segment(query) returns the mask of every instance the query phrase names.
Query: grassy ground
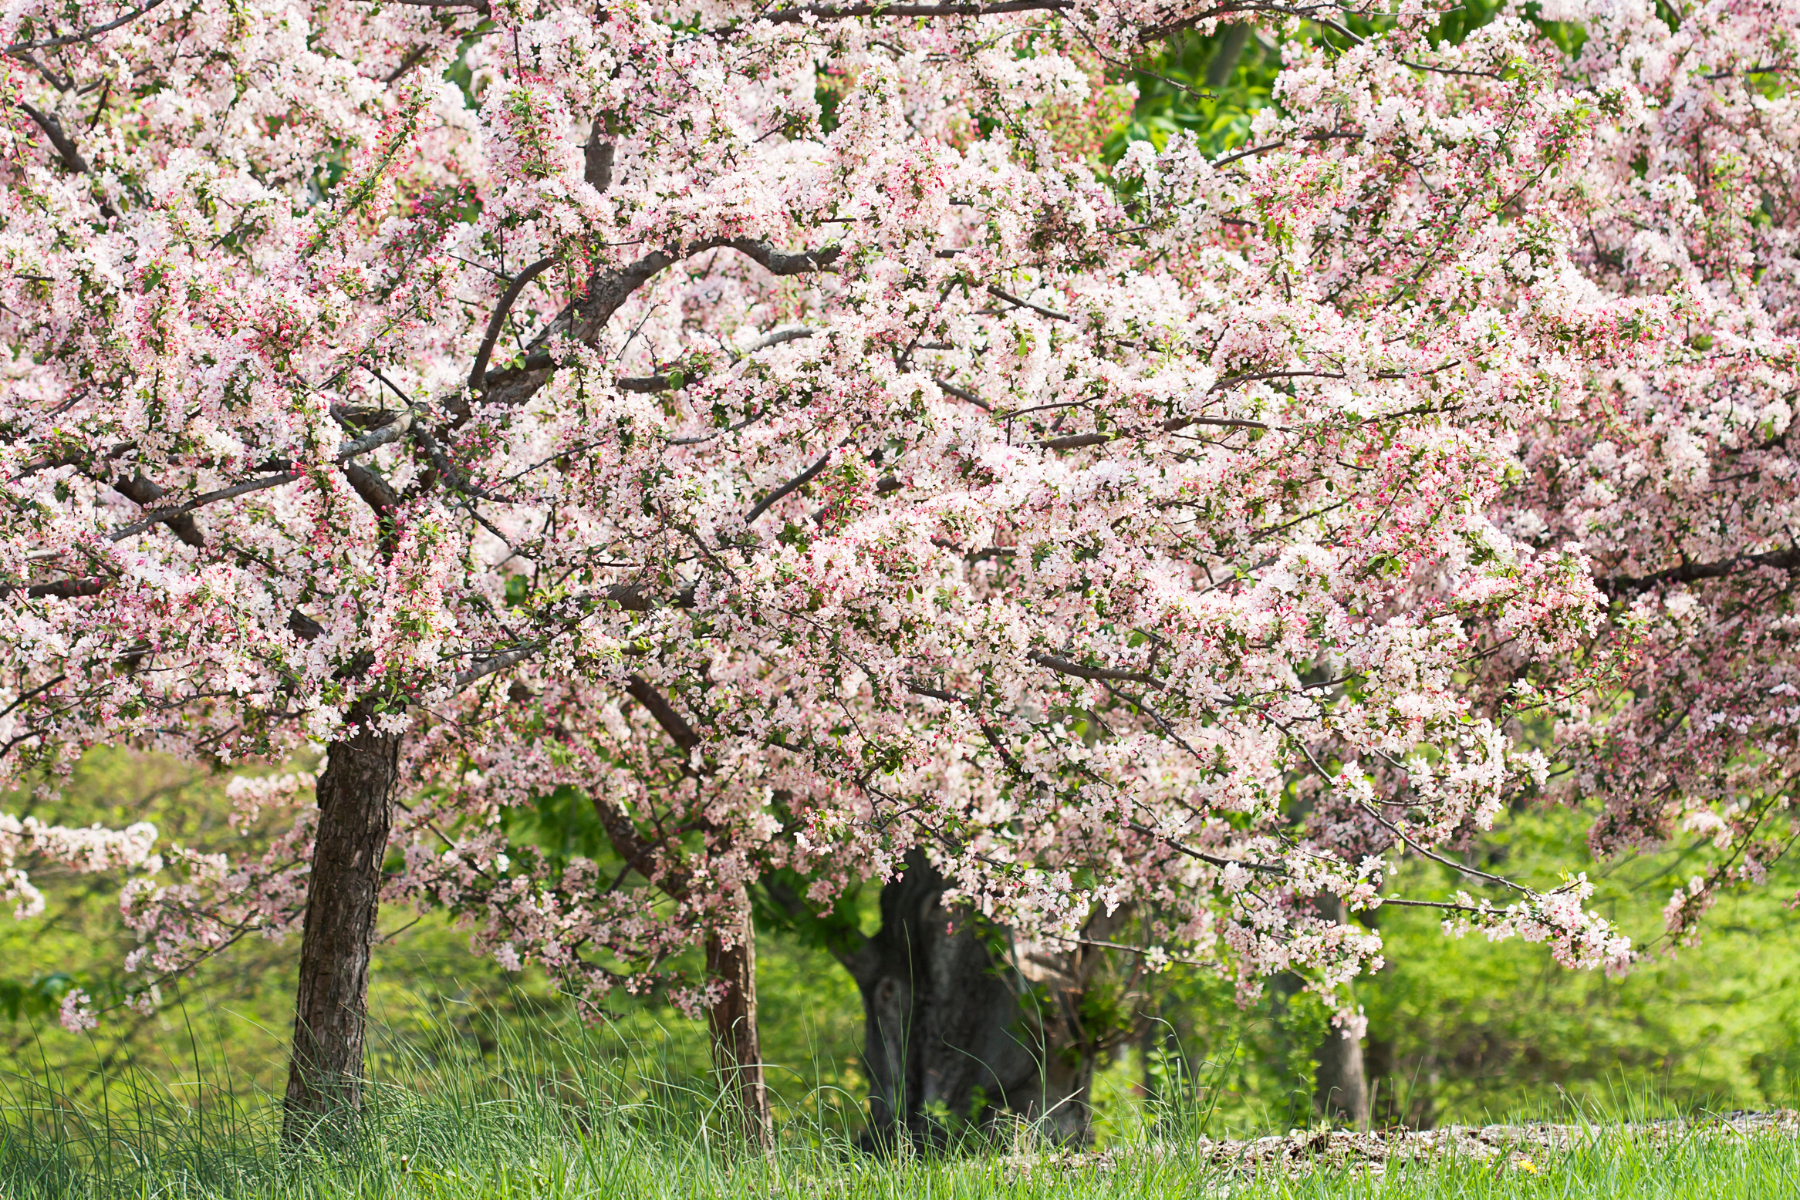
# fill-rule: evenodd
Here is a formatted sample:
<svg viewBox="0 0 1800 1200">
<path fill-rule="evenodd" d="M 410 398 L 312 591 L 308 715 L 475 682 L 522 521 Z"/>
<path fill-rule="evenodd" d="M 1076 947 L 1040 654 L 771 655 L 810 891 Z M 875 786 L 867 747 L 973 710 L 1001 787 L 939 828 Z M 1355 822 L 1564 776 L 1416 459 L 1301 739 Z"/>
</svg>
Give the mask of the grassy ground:
<svg viewBox="0 0 1800 1200">
<path fill-rule="evenodd" d="M 1207 1122 L 1205 1107 L 1139 1108 L 1140 1121 L 1114 1127 L 1109 1148 L 1089 1155 L 1057 1152 L 1017 1127 L 933 1156 L 872 1157 L 854 1148 L 854 1107 L 835 1095 L 787 1105 L 779 1149 L 765 1156 L 741 1150 L 706 1086 L 655 1042 L 620 1052 L 617 1040 L 589 1033 L 523 1039 L 501 1032 L 497 1046 L 481 1057 L 423 1051 L 391 1061 L 354 1130 L 305 1154 L 282 1153 L 276 1134 L 277 1106 L 265 1092 L 234 1093 L 230 1079 L 177 1079 L 127 1071 L 77 1095 L 38 1083 L 0 1084 L 0 1200 L 302 1200 L 489 1200 L 639 1197 L 738 1200 L 957 1198 L 984 1200 L 1343 1198 L 1422 1200 L 1427 1197 L 1800 1198 L 1800 1138 L 1717 1131 L 1670 1135 L 1643 1124 L 1614 1126 L 1587 1145 L 1558 1151 L 1525 1144 L 1484 1161 L 1451 1155 L 1430 1164 L 1393 1164 L 1383 1173 L 1326 1166 L 1298 1175 L 1233 1166 L 1198 1130 Z M 1563 1119 L 1618 1117 L 1570 1111 Z"/>
<path fill-rule="evenodd" d="M 392 1092 L 376 1100 L 356 1140 L 314 1155 L 282 1157 L 263 1124 L 147 1128 L 129 1122 L 105 1137 L 11 1130 L 0 1141 L 0 1194 L 12 1200 L 112 1200 L 116 1197 L 425 1198 L 432 1200 L 604 1197 L 758 1198 L 1047 1198 L 1356 1197 L 1422 1200 L 1427 1197 L 1779 1198 L 1800 1196 L 1800 1143 L 1791 1137 L 1694 1137 L 1659 1146 L 1626 1131 L 1561 1155 L 1504 1156 L 1494 1164 L 1456 1158 L 1373 1173 L 1325 1168 L 1297 1177 L 1222 1171 L 1201 1143 L 1145 1143 L 1090 1157 L 1001 1150 L 877 1161 L 836 1140 L 817 1145 L 789 1144 L 767 1157 L 733 1152 L 728 1141 L 684 1121 L 672 1128 L 666 1114 L 628 1108 L 595 1120 L 537 1098 L 456 1107 Z"/>
</svg>

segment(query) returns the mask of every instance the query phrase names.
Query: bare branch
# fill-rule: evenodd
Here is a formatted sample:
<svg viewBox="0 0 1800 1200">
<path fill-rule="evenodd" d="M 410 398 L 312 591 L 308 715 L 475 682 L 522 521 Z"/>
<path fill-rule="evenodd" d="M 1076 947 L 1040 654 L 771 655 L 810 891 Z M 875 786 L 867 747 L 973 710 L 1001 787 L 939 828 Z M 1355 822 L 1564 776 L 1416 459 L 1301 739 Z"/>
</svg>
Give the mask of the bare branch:
<svg viewBox="0 0 1800 1200">
<path fill-rule="evenodd" d="M 90 168 L 73 141 L 62 128 L 59 118 L 53 114 L 46 113 L 24 101 L 18 101 L 18 107 L 28 114 L 45 133 L 60 156 L 66 169 L 75 174 L 90 174 Z"/>
<path fill-rule="evenodd" d="M 1163 423 L 1164 432 L 1175 432 L 1194 425 L 1229 428 L 1246 428 L 1266 430 L 1272 427 L 1266 423 L 1247 419 L 1203 417 L 1196 416 L 1171 419 Z"/>
<path fill-rule="evenodd" d="M 819 251 L 783 252 L 761 239 L 735 238 L 716 243 L 736 249 L 774 274 L 782 277 L 828 270 L 841 254 L 839 247 L 828 247 Z"/>
<path fill-rule="evenodd" d="M 1104 444 L 1118 439 L 1122 435 L 1110 433 L 1086 433 L 1043 440 L 1039 444 L 1042 448 L 1054 450 L 1075 449 Z"/>
<path fill-rule="evenodd" d="M 114 489 L 146 510 L 150 510 L 156 501 L 166 494 L 166 490 L 141 474 L 135 474 L 129 478 L 122 476 L 112 484 Z M 191 515 L 180 514 L 162 519 L 163 523 L 183 542 L 195 548 L 203 547 L 205 539 Z"/>
<path fill-rule="evenodd" d="M 8 599 L 13 595 L 23 591 L 27 598 L 74 598 L 98 595 L 111 585 L 111 581 L 105 578 L 92 577 L 28 585 L 0 585 L 0 600 Z"/>
<path fill-rule="evenodd" d="M 632 377 L 620 377 L 615 383 L 623 391 L 644 394 L 675 390 L 698 377 L 683 374 L 681 384 L 677 384 L 674 376 L 666 373 L 660 373 L 655 375 Z M 777 329 L 757 340 L 735 357 L 740 360 L 761 350 L 798 340 L 810 339 L 814 332 L 806 326 L 794 326 Z"/>
<path fill-rule="evenodd" d="M 505 372 L 482 391 L 485 399 L 502 404 L 521 404 L 542 386 L 556 366 L 549 353 L 550 344 L 561 336 L 591 347 L 613 314 L 650 279 L 681 259 L 711 250 L 730 246 L 777 275 L 784 276 L 827 270 L 842 252 L 836 247 L 792 253 L 777 250 L 767 242 L 748 238 L 711 238 L 695 242 L 675 252 L 656 250 L 625 266 L 600 270 L 590 276 L 582 298 L 570 304 L 531 342 L 522 368 Z M 468 410 L 459 399 L 451 399 L 448 406 L 464 421 Z"/>
<path fill-rule="evenodd" d="M 1235 866 L 1253 872 L 1283 876 L 1289 872 L 1281 865 L 1228 858 L 1192 848 L 1139 822 L 1131 821 L 1127 825 L 1136 832 L 1155 839 L 1182 854 L 1221 868 Z"/>
<path fill-rule="evenodd" d="M 792 341 L 810 339 L 814 336 L 814 330 L 805 326 L 789 326 L 776 329 L 754 342 L 741 353 L 745 356 Z"/>
<path fill-rule="evenodd" d="M 287 627 L 304 641 L 311 642 L 324 634 L 326 628 L 320 623 L 296 608 L 290 611 L 287 623 Z"/>
<path fill-rule="evenodd" d="M 623 611 L 650 612 L 654 606 L 650 597 L 635 585 L 617 584 L 604 588 L 600 594 L 602 599 L 617 603 Z M 675 607 L 689 609 L 694 608 L 696 591 L 692 584 L 677 593 L 674 599 Z"/>
<path fill-rule="evenodd" d="M 345 464 L 345 474 L 352 487 L 378 517 L 386 516 L 399 506 L 400 499 L 390 483 L 374 470 L 354 462 Z"/>
<path fill-rule="evenodd" d="M 1216 160 L 1211 165 L 1216 169 L 1254 155 L 1278 148 L 1286 144 L 1285 141 L 1277 141 L 1244 149 Z"/>
<path fill-rule="evenodd" d="M 596 117 L 592 124 L 590 138 L 584 149 L 585 164 L 584 178 L 597 192 L 604 193 L 609 189 L 612 177 L 615 149 L 613 142 L 601 140 L 605 125 L 601 118 Z"/>
<path fill-rule="evenodd" d="M 968 391 L 937 377 L 933 377 L 932 381 L 945 393 L 975 405 L 986 411 L 992 411 L 992 406 L 972 392 Z"/>
<path fill-rule="evenodd" d="M 487 676 L 527 660 L 543 650 L 542 643 L 511 650 L 478 662 L 457 676 L 453 682 L 453 691 L 459 691 Z"/>
<path fill-rule="evenodd" d="M 1052 450 L 1065 450 L 1105 444 L 1122 439 L 1149 436 L 1140 432 L 1117 431 L 1113 432 L 1093 432 L 1069 435 L 1043 440 L 1038 443 L 1040 447 Z M 1193 426 L 1258 429 L 1285 428 L 1247 419 L 1192 416 L 1177 418 L 1162 422 L 1160 431 L 1172 433 Z"/>
<path fill-rule="evenodd" d="M 142 519 L 107 534 L 108 541 L 117 542 L 141 532 L 160 522 L 165 523 L 210 504 L 290 482 L 299 477 L 295 473 L 285 472 L 280 474 L 247 481 L 208 493 L 167 509 L 155 510 Z"/>
<path fill-rule="evenodd" d="M 1800 568 L 1800 546 L 1785 550 L 1756 554 L 1744 554 L 1712 562 L 1688 563 L 1639 576 L 1617 576 L 1595 577 L 1595 585 L 1609 597 L 1621 598 L 1662 586 L 1722 578 L 1757 568 L 1792 571 Z"/>
<path fill-rule="evenodd" d="M 337 462 L 344 462 L 368 453 L 403 436 L 411 429 L 416 412 L 408 407 L 395 420 L 343 445 L 336 456 Z"/>
<path fill-rule="evenodd" d="M 393 70 L 383 77 L 383 82 L 389 84 L 396 82 L 423 59 L 429 52 L 431 48 L 429 44 L 421 44 L 404 56 L 402 60 Z"/>
<path fill-rule="evenodd" d="M 1494 910 L 1484 910 L 1479 907 L 1448 902 L 1443 902 L 1401 899 L 1392 897 L 1380 898 L 1379 905 L 1384 906 L 1417 907 L 1476 914 L 1490 913 Z"/>
</svg>

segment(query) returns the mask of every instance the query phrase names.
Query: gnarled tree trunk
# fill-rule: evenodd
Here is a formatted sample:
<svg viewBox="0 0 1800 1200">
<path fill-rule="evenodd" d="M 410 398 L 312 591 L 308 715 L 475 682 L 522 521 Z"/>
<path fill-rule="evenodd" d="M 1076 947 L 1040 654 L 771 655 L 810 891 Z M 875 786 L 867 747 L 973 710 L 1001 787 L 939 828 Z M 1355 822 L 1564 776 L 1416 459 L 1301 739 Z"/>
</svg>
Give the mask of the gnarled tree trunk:
<svg viewBox="0 0 1800 1200">
<path fill-rule="evenodd" d="M 868 1145 L 888 1149 L 903 1141 L 921 1145 L 944 1145 L 965 1122 L 979 1127 L 1003 1109 L 1018 1113 L 1064 1144 L 1083 1144 L 1089 1135 L 1093 1054 L 1067 1036 L 1063 999 L 1050 981 L 1052 1012 L 1038 1012 L 1033 989 L 1017 963 L 1009 964 L 971 922 L 940 903 L 946 883 L 921 852 L 912 852 L 902 877 L 882 888 L 880 930 L 840 957 L 857 983 L 865 1005 L 865 1063 L 870 1082 Z M 795 897 L 776 897 L 792 909 Z"/>
<path fill-rule="evenodd" d="M 370 713 L 359 704 L 350 715 L 356 729 L 329 747 L 326 765 L 316 787 L 319 816 L 305 913 L 290 1070 L 284 1105 L 283 1139 L 292 1145 L 308 1140 L 325 1123 L 353 1116 L 360 1102 L 365 1039 L 368 972 L 381 883 L 381 868 L 389 833 L 391 793 L 396 782 L 400 734 L 378 732 L 370 726 Z"/>
<path fill-rule="evenodd" d="M 773 1127 L 766 1087 L 757 1022 L 754 934 L 747 895 L 739 887 L 734 896 L 737 924 L 728 936 L 718 931 L 708 933 L 705 944 L 707 975 L 725 986 L 725 995 L 707 1011 L 712 1054 L 731 1119 L 740 1124 L 748 1142 L 766 1149 L 773 1145 Z"/>
</svg>

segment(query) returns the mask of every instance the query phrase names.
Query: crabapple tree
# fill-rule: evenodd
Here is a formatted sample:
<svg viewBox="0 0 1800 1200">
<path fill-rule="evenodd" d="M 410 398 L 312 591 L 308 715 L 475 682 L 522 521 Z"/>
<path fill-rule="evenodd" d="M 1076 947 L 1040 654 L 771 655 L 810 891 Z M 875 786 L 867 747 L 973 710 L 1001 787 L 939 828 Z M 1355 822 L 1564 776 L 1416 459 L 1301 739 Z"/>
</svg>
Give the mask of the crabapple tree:
<svg viewBox="0 0 1800 1200">
<path fill-rule="evenodd" d="M 143 866 L 123 897 L 144 972 L 176 971 L 250 931 L 302 930 L 288 1132 L 357 1099 L 370 937 L 382 899 L 455 910 L 505 965 L 542 964 L 591 1012 L 614 987 L 665 986 L 710 1017 L 716 1061 L 754 1136 L 768 1136 L 755 1023 L 749 887 L 776 872 L 798 873 L 811 911 L 919 852 L 965 911 L 1072 951 L 1097 940 L 1095 919 L 1136 912 L 1146 965 L 1184 956 L 1256 981 L 1292 969 L 1329 995 L 1379 955 L 1379 938 L 1333 916 L 1380 905 L 1393 853 L 1440 856 L 1550 769 L 1515 724 L 1615 679 L 1637 645 L 1602 634 L 1620 575 L 1600 571 L 1569 505 L 1531 522 L 1571 485 L 1524 448 L 1583 404 L 1628 420 L 1669 377 L 1696 399 L 1720 370 L 1687 359 L 1697 298 L 1635 283 L 1603 248 L 1679 210 L 1632 171 L 1649 108 L 1636 24 L 1598 17 L 1576 65 L 1527 20 L 1504 15 L 1454 47 L 1432 43 L 1433 13 L 1403 12 L 1360 37 L 1326 8 L 1044 0 L 887 6 L 156 0 L 131 8 L 9 0 L 0 27 L 9 110 L 0 214 L 0 324 L 10 354 L 0 408 L 0 705 L 7 772 L 115 741 L 216 762 L 283 758 L 308 741 L 326 747 L 319 778 L 237 788 L 245 807 L 315 794 L 266 853 L 214 859 L 86 834 L 106 864 Z M 1181 134 L 1100 169 L 1093 153 L 1131 100 L 1106 78 L 1175 31 L 1263 20 L 1301 32 L 1247 146 L 1218 156 Z M 1434 900 L 1452 923 L 1544 941 L 1569 966 L 1622 965 L 1632 952 L 1571 879 L 1542 889 L 1483 876 L 1512 900 Z M 509 837 L 509 813 L 572 795 L 591 805 L 606 853 L 553 857 Z M 23 895 L 25 851 L 68 856 L 77 835 L 19 827 L 8 886 Z M 1777 123 L 1768 86 L 1721 121 Z M 1622 801 L 1608 829 L 1664 820 Z M 1718 258 L 1719 279 L 1750 278 L 1736 249 Z M 699 978 L 673 969 L 686 947 L 705 947 Z"/>
</svg>

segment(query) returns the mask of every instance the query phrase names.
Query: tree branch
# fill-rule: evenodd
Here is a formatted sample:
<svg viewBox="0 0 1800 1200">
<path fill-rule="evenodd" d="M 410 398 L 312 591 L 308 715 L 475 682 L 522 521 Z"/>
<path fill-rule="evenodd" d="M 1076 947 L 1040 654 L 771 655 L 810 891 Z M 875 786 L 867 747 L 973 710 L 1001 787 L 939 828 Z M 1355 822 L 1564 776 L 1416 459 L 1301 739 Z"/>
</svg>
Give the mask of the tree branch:
<svg viewBox="0 0 1800 1200">
<path fill-rule="evenodd" d="M 934 376 L 931 380 L 945 393 L 975 405 L 985 411 L 992 411 L 992 406 L 972 392 L 961 388 L 942 379 Z"/>
<path fill-rule="evenodd" d="M 108 540 L 115 543 L 143 531 L 160 522 L 165 523 L 194 511 L 209 504 L 247 494 L 293 481 L 298 476 L 290 471 L 279 474 L 247 481 L 208 493 L 167 509 L 155 510 L 143 518 L 111 532 L 107 536 Z"/>
<path fill-rule="evenodd" d="M 740 357 L 745 357 L 756 352 L 793 341 L 811 339 L 815 332 L 808 326 L 789 326 L 776 329 L 765 335 L 745 349 Z"/>
<path fill-rule="evenodd" d="M 809 467 L 805 472 L 784 484 L 766 496 L 753 507 L 745 517 L 745 525 L 751 525 L 772 505 L 817 477 L 828 465 L 835 451 L 828 451 Z"/>
<path fill-rule="evenodd" d="M 992 4 L 964 3 L 863 4 L 837 5 L 813 4 L 784 8 L 759 18 L 774 24 L 796 23 L 809 16 L 822 20 L 829 20 L 868 16 L 900 19 L 939 16 L 982 16 L 1031 11 L 1061 11 L 1075 7 L 1073 0 L 1003 0 Z"/>
<path fill-rule="evenodd" d="M 1020 298 L 992 286 L 988 286 L 986 290 L 988 294 L 1017 306 L 1032 310 L 1048 318 L 1063 321 L 1073 321 L 1070 315 L 1046 308 Z"/>
<path fill-rule="evenodd" d="M 62 128 L 59 117 L 43 112 L 25 101 L 17 101 L 18 107 L 28 114 L 45 133 L 60 156 L 66 169 L 72 173 L 85 175 L 90 173 L 90 168 L 73 141 Z"/>
<path fill-rule="evenodd" d="M 409 407 L 392 421 L 340 447 L 336 460 L 341 463 L 368 453 L 382 446 L 398 440 L 411 429 L 416 412 Z"/>
<path fill-rule="evenodd" d="M 1252 861 L 1231 859 L 1194 849 L 1137 821 L 1129 821 L 1128 826 L 1135 831 L 1159 841 L 1182 854 L 1218 867 L 1236 866 L 1249 871 L 1280 876 L 1285 876 L 1288 872 L 1283 866 Z"/>
<path fill-rule="evenodd" d="M 399 506 L 400 500 L 392 486 L 378 473 L 358 463 L 350 462 L 344 468 L 348 482 L 378 518 L 387 516 Z"/>
<path fill-rule="evenodd" d="M 1117 431 L 1113 432 L 1094 432 L 1069 435 L 1043 440 L 1037 443 L 1042 449 L 1065 450 L 1105 444 L 1118 440 L 1148 436 L 1140 432 Z M 1200 426 L 1265 430 L 1275 428 L 1263 422 L 1244 419 L 1189 416 L 1162 421 L 1160 428 L 1162 432 L 1176 432 L 1191 426 Z"/>
<path fill-rule="evenodd" d="M 1688 583 L 1727 577 L 1744 571 L 1760 568 L 1788 571 L 1800 570 L 1800 546 L 1785 550 L 1758 554 L 1747 554 L 1709 563 L 1686 563 L 1642 576 L 1610 576 L 1594 578 L 1595 585 L 1609 597 L 1620 598 L 1670 584 Z"/>
<path fill-rule="evenodd" d="M 533 657 L 543 649 L 543 643 L 505 652 L 474 664 L 455 678 L 452 691 L 459 691 L 487 676 L 510 667 Z"/>
<path fill-rule="evenodd" d="M 628 681 L 626 691 L 645 708 L 682 751 L 690 752 L 700 744 L 701 739 L 691 726 L 654 687 L 640 675 L 633 674 Z"/>
<path fill-rule="evenodd" d="M 612 177 L 615 149 L 613 142 L 601 140 L 605 123 L 597 116 L 592 123 L 589 140 L 584 149 L 584 179 L 598 192 L 603 194 L 609 189 Z"/>
<path fill-rule="evenodd" d="M 138 473 L 129 478 L 122 476 L 113 483 L 112 488 L 146 510 L 151 510 L 155 502 L 166 494 L 166 490 Z M 206 540 L 190 514 L 178 514 L 159 519 L 183 542 L 195 548 L 203 547 Z"/>
<path fill-rule="evenodd" d="M 653 608 L 652 600 L 634 585 L 616 584 L 602 590 L 601 598 L 618 604 L 623 611 L 648 612 Z M 695 587 L 690 585 L 676 595 L 674 603 L 677 608 L 690 609 L 695 605 Z"/>
<path fill-rule="evenodd" d="M 589 279 L 583 297 L 567 306 L 529 345 L 524 366 L 516 372 L 506 372 L 482 391 L 485 399 L 505 405 L 521 403 L 535 393 L 548 376 L 536 376 L 555 368 L 547 350 L 556 337 L 566 337 L 584 345 L 594 345 L 610 317 L 647 281 L 681 259 L 713 249 L 729 247 L 739 251 L 779 277 L 826 270 L 842 253 L 835 245 L 818 251 L 784 252 L 759 239 L 719 237 L 700 240 L 673 254 L 663 250 L 654 251 L 623 267 L 596 271 Z M 460 413 L 458 423 L 467 418 L 467 409 L 454 399 L 449 406 Z"/>
<path fill-rule="evenodd" d="M 129 23 L 159 6 L 165 0 L 150 0 L 146 4 L 108 23 L 91 27 L 74 34 L 27 42 L 14 43 L 6 47 L 4 52 L 9 55 L 24 51 L 70 45 L 85 41 Z"/>
<path fill-rule="evenodd" d="M 804 325 L 777 329 L 759 339 L 734 356 L 734 361 L 740 361 L 761 350 L 798 340 L 810 339 L 814 331 Z M 622 390 L 634 393 L 655 393 L 676 389 L 677 385 L 669 374 L 657 374 L 652 376 L 622 377 L 616 380 L 616 385 Z M 699 376 L 684 376 L 682 387 Z"/>
<path fill-rule="evenodd" d="M 92 577 L 28 585 L 0 585 L 0 600 L 5 600 L 22 591 L 27 598 L 74 598 L 98 595 L 112 584 L 107 578 Z"/>
<path fill-rule="evenodd" d="M 492 352 L 512 306 L 523 289 L 539 274 L 554 264 L 554 257 L 546 257 L 518 272 L 501 295 L 491 316 L 469 378 L 469 388 L 478 393 L 485 393 L 487 369 Z"/>
<path fill-rule="evenodd" d="M 1140 672 L 1093 667 L 1034 651 L 1027 654 L 1029 660 L 1048 669 L 1066 675 L 1097 681 L 1123 681 L 1136 682 L 1160 690 L 1164 685 L 1152 676 Z"/>
<path fill-rule="evenodd" d="M 390 84 L 396 82 L 423 59 L 429 52 L 432 47 L 428 44 L 421 44 L 405 55 L 402 60 L 393 70 L 383 77 L 383 83 Z"/>
</svg>

